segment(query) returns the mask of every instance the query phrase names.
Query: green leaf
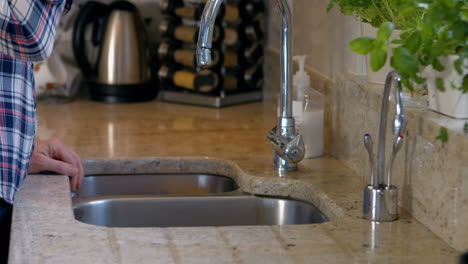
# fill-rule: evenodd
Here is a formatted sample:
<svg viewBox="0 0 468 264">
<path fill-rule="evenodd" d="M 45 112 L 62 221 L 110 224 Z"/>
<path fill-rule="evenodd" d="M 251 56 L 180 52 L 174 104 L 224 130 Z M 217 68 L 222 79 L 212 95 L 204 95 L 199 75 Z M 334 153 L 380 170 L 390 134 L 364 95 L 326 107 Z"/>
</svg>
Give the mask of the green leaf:
<svg viewBox="0 0 468 264">
<path fill-rule="evenodd" d="M 429 36 L 431 36 L 433 34 L 434 30 L 431 23 L 425 22 L 426 23 L 421 23 L 420 25 L 421 31 L 422 31 L 424 35 Z"/>
<path fill-rule="evenodd" d="M 409 79 L 405 75 L 401 75 L 401 83 L 412 92 L 414 91 L 414 88 L 412 84 Z"/>
<path fill-rule="evenodd" d="M 409 50 L 403 47 L 398 47 L 393 49 L 393 55 L 391 59 L 391 66 L 401 73 L 403 73 L 409 76 L 413 76 L 418 72 L 419 68 L 419 64 L 415 57 L 413 56 Z"/>
<path fill-rule="evenodd" d="M 457 1 L 449 0 L 441 0 L 441 3 L 445 5 L 445 7 L 450 8 L 454 8 L 454 6 Z"/>
<path fill-rule="evenodd" d="M 414 54 L 420 47 L 422 43 L 422 37 L 420 32 L 418 31 L 416 31 L 405 41 L 404 46 L 406 48 L 412 53 Z"/>
<path fill-rule="evenodd" d="M 446 128 L 444 127 L 440 127 L 439 135 L 434 139 L 439 140 L 443 143 L 447 143 L 448 141 L 448 133 Z"/>
<path fill-rule="evenodd" d="M 381 40 L 376 40 L 374 43 L 374 49 L 386 50 L 385 51 L 388 49 L 388 45 L 387 42 L 379 41 Z"/>
<path fill-rule="evenodd" d="M 461 17 L 463 21 L 468 22 L 468 10 L 463 10 L 461 13 Z"/>
<path fill-rule="evenodd" d="M 326 10 L 327 12 L 327 13 L 331 11 L 331 10 L 334 6 L 335 4 L 335 0 L 331 0 L 328 5 Z"/>
<path fill-rule="evenodd" d="M 441 72 L 445 70 L 445 68 L 438 59 L 439 58 L 434 58 L 432 62 L 432 67 L 437 71 Z"/>
<path fill-rule="evenodd" d="M 437 90 L 442 91 L 440 92 L 445 92 L 445 87 L 443 78 L 439 77 L 437 77 L 435 81 Z"/>
<path fill-rule="evenodd" d="M 450 32 L 450 37 L 456 40 L 463 40 L 466 34 L 466 24 L 462 23 L 458 23 L 456 24 L 452 24 L 448 30 L 449 34 Z"/>
<path fill-rule="evenodd" d="M 407 31 L 404 31 L 399 35 L 400 39 L 406 39 L 410 38 L 411 34 L 412 36 L 411 32 Z"/>
<path fill-rule="evenodd" d="M 377 39 L 381 41 L 386 42 L 388 41 L 394 29 L 394 24 L 391 22 L 384 22 L 386 23 L 382 23 L 377 33 Z"/>
<path fill-rule="evenodd" d="M 387 50 L 375 49 L 371 51 L 370 58 L 370 64 L 373 71 L 376 72 L 380 70 L 385 64 L 387 57 Z"/>
<path fill-rule="evenodd" d="M 426 66 L 431 64 L 432 62 L 432 56 L 431 58 L 428 54 L 424 53 L 426 51 L 422 51 L 424 52 L 418 57 L 419 62 L 423 65 Z"/>
<path fill-rule="evenodd" d="M 463 79 L 462 85 L 461 89 L 463 93 L 468 93 L 468 75 L 465 75 Z"/>
<path fill-rule="evenodd" d="M 351 41 L 349 44 L 349 48 L 356 53 L 364 55 L 370 53 L 374 46 L 375 39 L 370 37 L 361 37 Z"/>
<path fill-rule="evenodd" d="M 396 45 L 400 45 L 404 44 L 404 41 L 400 39 L 394 39 L 389 43 Z"/>
<path fill-rule="evenodd" d="M 462 67 L 463 63 L 463 59 L 460 55 L 458 59 L 454 61 L 454 66 L 457 72 L 461 75 L 463 72 Z"/>
<path fill-rule="evenodd" d="M 416 75 L 416 76 L 413 77 L 414 81 L 418 84 L 423 84 L 426 80 L 426 78 L 421 77 Z"/>
</svg>

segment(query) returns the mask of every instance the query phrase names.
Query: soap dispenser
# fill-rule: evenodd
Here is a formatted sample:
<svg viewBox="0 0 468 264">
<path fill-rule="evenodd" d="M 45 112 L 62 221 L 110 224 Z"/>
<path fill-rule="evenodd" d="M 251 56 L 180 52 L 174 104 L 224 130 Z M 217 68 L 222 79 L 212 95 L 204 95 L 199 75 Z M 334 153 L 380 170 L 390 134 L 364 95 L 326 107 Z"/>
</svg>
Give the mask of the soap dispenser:
<svg viewBox="0 0 468 264">
<path fill-rule="evenodd" d="M 306 56 L 294 56 L 293 59 L 299 63 L 299 70 L 293 75 L 293 116 L 296 122 L 296 130 L 302 135 L 305 146 L 305 158 L 317 157 L 323 155 L 323 150 L 324 146 L 323 139 L 324 115 L 324 104 L 325 100 L 324 95 L 310 87 L 310 77 L 306 71 L 305 73 L 305 66 Z"/>
</svg>

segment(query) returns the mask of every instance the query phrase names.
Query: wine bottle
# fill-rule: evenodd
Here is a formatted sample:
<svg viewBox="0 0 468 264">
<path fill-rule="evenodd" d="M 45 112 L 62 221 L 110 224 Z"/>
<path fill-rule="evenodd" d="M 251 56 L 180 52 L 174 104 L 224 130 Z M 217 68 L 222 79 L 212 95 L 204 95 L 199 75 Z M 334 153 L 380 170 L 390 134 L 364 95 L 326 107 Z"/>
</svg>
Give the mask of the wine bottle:
<svg viewBox="0 0 468 264">
<path fill-rule="evenodd" d="M 262 64 L 257 64 L 245 69 L 240 69 L 232 70 L 226 69 L 224 78 L 222 88 L 225 91 L 231 92 L 235 91 L 261 89 L 263 82 L 263 69 Z"/>
<path fill-rule="evenodd" d="M 176 8 L 183 6 L 184 3 L 180 0 L 162 0 L 159 5 L 161 10 L 161 12 L 168 14 L 172 14 Z"/>
<path fill-rule="evenodd" d="M 188 5 L 176 8 L 175 7 L 174 14 L 175 15 L 179 17 L 198 21 L 200 20 L 204 10 L 204 4 L 198 4 L 196 5 Z M 217 14 L 217 18 L 223 18 L 225 14 L 225 9 L 224 5 L 221 5 L 219 10 Z M 220 21 L 223 19 L 218 19 L 215 21 Z"/>
<path fill-rule="evenodd" d="M 225 10 L 224 21 L 231 23 L 235 23 L 241 20 L 248 21 L 246 20 L 251 20 L 259 14 L 264 12 L 264 5 L 262 1 L 241 1 L 236 4 L 226 4 Z"/>
<path fill-rule="evenodd" d="M 173 64 L 174 63 L 189 67 L 197 67 L 196 58 L 196 49 L 185 49 L 173 44 L 166 42 L 161 42 L 158 48 L 158 56 L 160 61 L 165 64 L 169 63 Z M 217 66 L 220 62 L 220 58 L 219 53 L 217 49 L 212 49 L 212 62 L 213 62 L 211 67 Z"/>
<path fill-rule="evenodd" d="M 219 82 L 219 78 L 218 74 L 208 69 L 204 69 L 198 72 L 193 72 L 185 70 L 175 70 L 171 68 L 167 65 L 162 65 L 157 73 L 161 83 L 172 87 L 174 86 L 193 91 L 204 93 L 209 93 L 214 91 L 218 88 Z"/>
<path fill-rule="evenodd" d="M 263 20 L 257 19 L 255 20 L 253 20 L 249 26 L 245 28 L 245 32 L 247 39 L 248 39 L 253 42 L 254 41 L 259 41 L 263 40 L 264 34 L 263 36 L 264 29 Z"/>
<path fill-rule="evenodd" d="M 243 43 L 252 43 L 257 41 L 261 41 L 263 38 L 263 31 L 261 22 L 257 20 L 249 24 L 241 24 L 235 27 L 228 27 L 224 28 L 224 37 L 223 44 L 229 47 L 234 47 L 239 45 Z"/>
<path fill-rule="evenodd" d="M 250 64 L 254 64 L 261 63 L 263 59 L 263 47 L 260 43 L 255 43 L 247 47 L 241 47 L 235 50 L 228 50 L 224 51 L 223 57 L 224 61 L 223 62 L 223 67 L 230 68 L 238 66 L 242 66 Z"/>
<path fill-rule="evenodd" d="M 177 8 L 174 10 L 174 14 L 182 18 L 186 18 L 194 20 L 199 20 L 203 12 L 204 8 L 204 6 L 202 5 L 194 5 L 192 6 L 185 6 Z"/>
<path fill-rule="evenodd" d="M 182 24 L 179 20 L 175 20 L 166 18 L 160 22 L 159 30 L 162 36 L 172 38 L 179 41 L 187 43 L 196 43 L 198 39 L 199 26 L 190 26 Z M 221 34 L 219 26 L 215 26 L 213 36 L 213 42 L 219 41 Z"/>
<path fill-rule="evenodd" d="M 181 18 L 189 19 L 194 20 L 200 20 L 202 14 L 203 14 L 205 3 L 207 1 L 203 1 L 200 3 L 186 3 L 186 4 L 182 1 L 178 0 L 174 1 L 168 0 L 163 0 L 160 4 L 161 11 L 166 14 L 171 15 L 177 16 Z M 216 17 L 223 18 L 225 14 L 225 7 L 222 3 Z"/>
</svg>

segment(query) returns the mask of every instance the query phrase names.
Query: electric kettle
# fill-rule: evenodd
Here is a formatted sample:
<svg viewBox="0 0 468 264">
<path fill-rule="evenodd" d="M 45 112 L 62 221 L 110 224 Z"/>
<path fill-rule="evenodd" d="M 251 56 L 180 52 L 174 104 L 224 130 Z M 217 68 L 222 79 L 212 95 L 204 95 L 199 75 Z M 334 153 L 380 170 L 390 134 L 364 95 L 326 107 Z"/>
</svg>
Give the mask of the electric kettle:
<svg viewBox="0 0 468 264">
<path fill-rule="evenodd" d="M 117 1 L 108 5 L 90 0 L 80 10 L 73 30 L 73 51 L 76 61 L 83 73 L 88 83 L 90 97 L 94 100 L 108 102 L 132 102 L 152 100 L 156 95 L 156 86 L 151 77 L 150 56 L 147 37 L 143 22 L 136 7 L 128 1 Z M 96 47 L 98 52 L 94 62 L 90 62 L 90 53 L 87 49 L 91 47 Z M 93 27 L 90 38 L 86 32 L 88 25 Z"/>
</svg>

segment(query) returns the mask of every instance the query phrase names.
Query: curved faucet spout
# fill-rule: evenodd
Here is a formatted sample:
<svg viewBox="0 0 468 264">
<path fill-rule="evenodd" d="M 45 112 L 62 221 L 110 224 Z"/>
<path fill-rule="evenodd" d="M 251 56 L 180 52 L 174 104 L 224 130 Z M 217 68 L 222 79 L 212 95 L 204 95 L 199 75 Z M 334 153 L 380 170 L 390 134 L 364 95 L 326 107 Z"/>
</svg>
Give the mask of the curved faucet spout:
<svg viewBox="0 0 468 264">
<path fill-rule="evenodd" d="M 218 12 L 223 0 L 209 0 L 206 4 L 203 13 L 201 17 L 200 25 L 199 34 L 197 45 L 197 64 L 202 67 L 212 65 L 211 57 L 212 39 L 215 26 L 215 21 L 217 17 Z"/>
<path fill-rule="evenodd" d="M 271 140 L 275 150 L 274 166 L 280 170 L 293 170 L 297 168 L 297 163 L 301 160 L 304 155 L 304 143 L 295 131 L 295 122 L 292 116 L 292 19 L 292 15 L 290 5 L 290 0 L 276 0 L 279 8 L 281 19 L 281 48 L 280 52 L 281 62 L 281 87 L 279 103 L 280 109 L 280 114 L 276 128 L 276 135 L 267 137 Z M 197 47 L 197 64 L 201 67 L 211 65 L 211 59 L 212 37 L 215 25 L 216 15 L 223 0 L 209 0 L 206 4 L 201 18 L 199 36 Z M 289 156 L 284 153 L 290 152 Z"/>
<path fill-rule="evenodd" d="M 292 63 L 292 15 L 289 0 L 277 0 L 281 18 L 281 82 L 280 111 L 280 119 L 292 119 Z M 199 35 L 197 45 L 197 64 L 202 67 L 211 65 L 211 58 L 212 38 L 215 26 L 215 21 L 219 10 L 223 0 L 208 0 L 205 6 L 200 23 Z M 291 124 L 291 121 L 284 120 L 279 122 Z M 280 123 L 277 129 L 281 129 Z"/>
<path fill-rule="evenodd" d="M 371 184 L 364 187 L 363 212 L 364 219 L 381 222 L 384 221 L 393 221 L 398 219 L 398 189 L 392 183 L 392 166 L 397 152 L 401 149 L 406 126 L 406 121 L 403 112 L 403 108 L 401 96 L 402 92 L 400 77 L 397 72 L 393 71 L 387 75 L 384 90 L 380 120 L 379 133 L 377 175 L 377 183 L 374 179 L 373 170 L 372 145 L 368 134 L 365 135 L 365 144 L 369 153 L 371 165 Z M 392 89 L 394 90 L 395 108 L 395 114 L 393 122 L 393 134 L 398 135 L 393 142 L 392 154 L 388 166 L 388 177 L 386 185 L 384 181 L 385 153 L 387 120 L 389 108 L 390 94 Z"/>
<path fill-rule="evenodd" d="M 384 177 L 385 155 L 386 130 L 387 126 L 387 120 L 389 108 L 390 94 L 392 88 L 394 90 L 395 108 L 395 114 L 394 119 L 392 123 L 392 130 L 394 135 L 404 135 L 406 128 L 406 120 L 403 111 L 402 98 L 402 88 L 400 80 L 400 77 L 396 71 L 391 71 L 387 76 L 384 90 L 381 115 L 379 129 L 378 157 L 377 180 L 377 184 L 380 186 L 384 185 Z"/>
</svg>

